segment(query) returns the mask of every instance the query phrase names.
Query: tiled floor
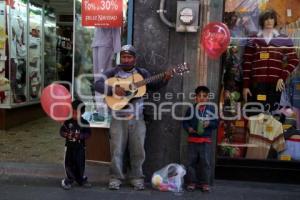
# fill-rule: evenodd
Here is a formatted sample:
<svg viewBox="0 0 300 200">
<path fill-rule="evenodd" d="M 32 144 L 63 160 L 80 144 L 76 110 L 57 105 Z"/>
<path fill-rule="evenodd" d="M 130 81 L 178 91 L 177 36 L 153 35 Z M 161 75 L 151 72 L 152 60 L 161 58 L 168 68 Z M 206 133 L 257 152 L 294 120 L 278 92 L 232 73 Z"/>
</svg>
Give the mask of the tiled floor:
<svg viewBox="0 0 300 200">
<path fill-rule="evenodd" d="M 35 163 L 39 162 L 44 163 L 62 163 L 64 158 L 64 140 L 59 134 L 59 130 L 60 124 L 50 119 L 45 117 L 40 119 L 23 124 L 5 131 L 0 130 L 0 161 L 32 162 Z"/>
</svg>

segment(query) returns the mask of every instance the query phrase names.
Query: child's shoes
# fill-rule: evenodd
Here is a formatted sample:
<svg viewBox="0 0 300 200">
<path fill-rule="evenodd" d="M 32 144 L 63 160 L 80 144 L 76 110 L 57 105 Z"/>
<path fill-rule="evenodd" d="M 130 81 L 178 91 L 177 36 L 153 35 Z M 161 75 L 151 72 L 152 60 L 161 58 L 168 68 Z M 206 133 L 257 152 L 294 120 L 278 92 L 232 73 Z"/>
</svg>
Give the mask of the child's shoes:
<svg viewBox="0 0 300 200">
<path fill-rule="evenodd" d="M 83 182 L 81 186 L 85 187 L 86 188 L 91 188 L 92 186 L 92 184 L 88 182 L 88 179 L 85 175 L 83 178 Z"/>
<path fill-rule="evenodd" d="M 208 184 L 203 184 L 201 187 L 202 191 L 205 192 L 210 192 L 210 188 Z"/>
<path fill-rule="evenodd" d="M 61 183 L 61 187 L 66 190 L 70 190 L 72 187 L 73 186 L 64 179 L 62 179 Z"/>
<path fill-rule="evenodd" d="M 193 191 L 196 189 L 196 184 L 192 183 L 188 184 L 186 188 L 187 190 L 188 191 L 192 192 Z"/>
</svg>

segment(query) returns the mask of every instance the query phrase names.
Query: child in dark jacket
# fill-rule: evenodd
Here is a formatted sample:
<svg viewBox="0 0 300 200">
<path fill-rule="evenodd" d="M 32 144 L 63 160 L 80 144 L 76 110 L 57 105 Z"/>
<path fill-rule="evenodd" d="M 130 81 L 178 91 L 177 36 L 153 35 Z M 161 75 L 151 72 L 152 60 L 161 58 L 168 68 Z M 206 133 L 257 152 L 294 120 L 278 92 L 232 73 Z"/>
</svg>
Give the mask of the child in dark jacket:
<svg viewBox="0 0 300 200">
<path fill-rule="evenodd" d="M 85 107 L 83 102 L 79 100 L 72 101 L 73 114 L 71 119 L 65 121 L 60 129 L 60 135 L 66 139 L 65 145 L 66 149 L 65 154 L 65 171 L 67 177 L 62 180 L 61 184 L 62 188 L 67 190 L 71 189 L 72 184 L 75 180 L 80 186 L 90 187 L 91 186 L 88 181 L 86 176 L 84 176 L 85 164 L 85 140 L 91 135 L 91 131 L 89 127 L 89 123 L 80 116 L 85 112 Z"/>
<path fill-rule="evenodd" d="M 208 192 L 210 189 L 209 185 L 211 173 L 211 166 L 212 148 L 211 137 L 213 129 L 217 128 L 218 119 L 217 121 L 218 115 L 215 114 L 215 107 L 208 103 L 208 99 L 209 89 L 205 86 L 198 86 L 195 91 L 196 96 L 195 99 L 196 103 L 193 108 L 194 109 L 189 108 L 186 112 L 185 116 L 189 119 L 183 121 L 183 126 L 184 130 L 188 133 L 188 153 L 187 176 L 187 182 L 188 180 L 187 190 L 191 191 L 195 190 L 198 185 L 201 187 L 202 191 Z M 199 173 L 197 169 L 200 169 Z"/>
</svg>

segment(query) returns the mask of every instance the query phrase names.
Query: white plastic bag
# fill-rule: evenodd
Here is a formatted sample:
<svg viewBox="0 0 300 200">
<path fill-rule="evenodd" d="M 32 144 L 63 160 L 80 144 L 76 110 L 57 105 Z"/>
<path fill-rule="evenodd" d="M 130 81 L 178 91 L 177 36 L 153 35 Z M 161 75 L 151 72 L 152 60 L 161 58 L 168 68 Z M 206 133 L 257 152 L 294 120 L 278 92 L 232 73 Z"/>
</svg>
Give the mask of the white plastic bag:
<svg viewBox="0 0 300 200">
<path fill-rule="evenodd" d="M 163 191 L 181 192 L 184 181 L 183 178 L 186 173 L 186 171 L 183 165 L 181 165 L 174 163 L 170 163 L 172 164 L 169 164 L 163 168 L 153 173 L 151 181 L 152 183 L 153 188 Z"/>
</svg>

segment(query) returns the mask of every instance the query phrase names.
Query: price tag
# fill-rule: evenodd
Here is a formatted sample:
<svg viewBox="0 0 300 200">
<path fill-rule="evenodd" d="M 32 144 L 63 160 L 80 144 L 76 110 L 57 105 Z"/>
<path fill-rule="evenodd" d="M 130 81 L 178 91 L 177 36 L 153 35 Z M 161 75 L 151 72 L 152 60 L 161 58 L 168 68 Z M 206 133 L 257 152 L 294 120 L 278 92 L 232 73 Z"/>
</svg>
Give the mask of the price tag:
<svg viewBox="0 0 300 200">
<path fill-rule="evenodd" d="M 267 100 L 267 96 L 265 95 L 257 95 L 257 100 L 260 101 L 266 101 Z"/>
<path fill-rule="evenodd" d="M 296 84 L 296 89 L 299 90 L 300 90 L 300 84 Z"/>
<path fill-rule="evenodd" d="M 283 124 L 282 126 L 284 131 L 285 130 L 286 130 L 290 128 L 291 127 L 293 126 L 290 124 Z"/>
<path fill-rule="evenodd" d="M 5 47 L 5 42 L 0 41 L 0 49 L 4 49 Z"/>
<path fill-rule="evenodd" d="M 235 126 L 238 127 L 245 127 L 245 122 L 242 120 L 238 120 L 236 121 L 235 122 Z"/>
<path fill-rule="evenodd" d="M 273 127 L 271 126 L 267 126 L 266 129 L 267 132 L 269 133 L 273 132 Z"/>
<path fill-rule="evenodd" d="M 270 56 L 269 53 L 265 52 L 261 52 L 263 53 L 260 53 L 260 59 L 269 59 Z"/>
<path fill-rule="evenodd" d="M 291 156 L 289 155 L 281 155 L 280 158 L 280 160 L 289 161 L 291 160 Z"/>
</svg>

